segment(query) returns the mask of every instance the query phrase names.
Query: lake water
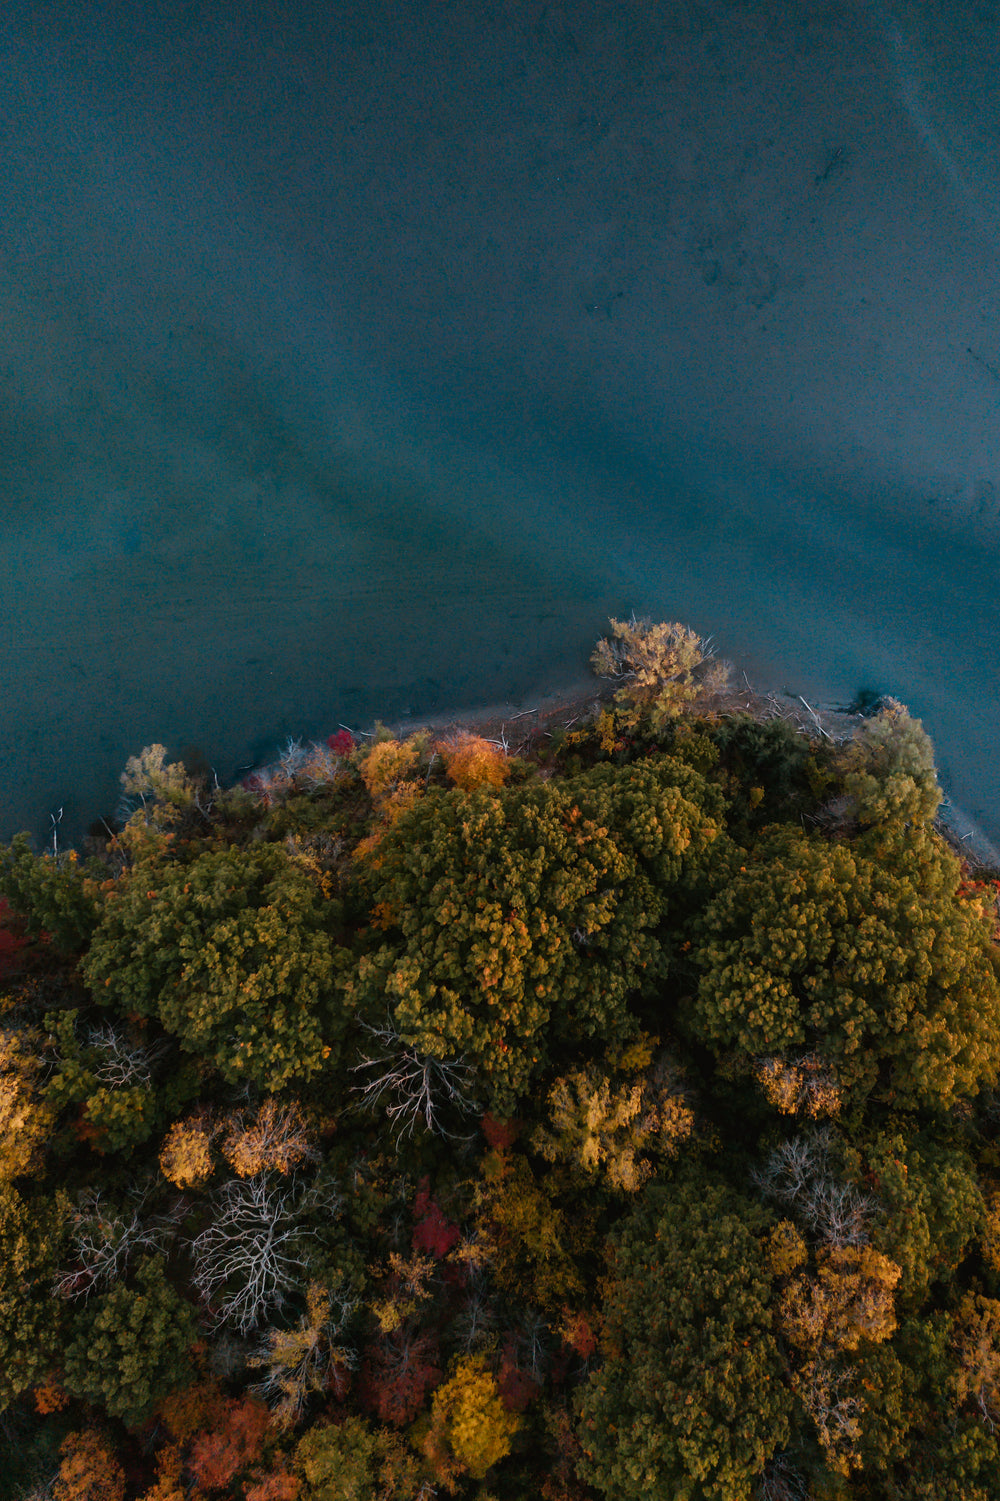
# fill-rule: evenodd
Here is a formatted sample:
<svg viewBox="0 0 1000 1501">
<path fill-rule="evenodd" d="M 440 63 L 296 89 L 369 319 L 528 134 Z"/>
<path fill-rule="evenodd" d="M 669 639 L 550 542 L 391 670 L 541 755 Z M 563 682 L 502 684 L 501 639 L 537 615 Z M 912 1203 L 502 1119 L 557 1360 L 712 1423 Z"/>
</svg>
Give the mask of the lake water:
<svg viewBox="0 0 1000 1501">
<path fill-rule="evenodd" d="M 0 772 L 5 790 L 0 837 L 25 826 L 43 841 L 60 806 L 65 840 L 114 807 L 125 758 L 155 740 L 230 777 L 292 736 L 533 695 L 580 677 L 609 612 L 680 619 L 712 637 L 757 686 L 787 686 L 814 702 L 846 702 L 863 686 L 901 696 L 934 734 L 947 790 L 995 838 L 1000 837 L 998 546 L 1000 535 L 999 39 L 992 4 L 546 2 L 293 4 L 254 17 L 231 3 L 6 8 L 0 26 Z"/>
</svg>

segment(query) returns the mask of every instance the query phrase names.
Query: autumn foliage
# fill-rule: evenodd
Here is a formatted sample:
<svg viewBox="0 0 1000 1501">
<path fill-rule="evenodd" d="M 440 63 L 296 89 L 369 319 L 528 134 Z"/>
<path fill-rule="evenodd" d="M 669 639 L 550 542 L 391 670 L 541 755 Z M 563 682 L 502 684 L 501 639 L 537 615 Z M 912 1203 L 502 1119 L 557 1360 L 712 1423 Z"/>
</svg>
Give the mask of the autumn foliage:
<svg viewBox="0 0 1000 1501">
<path fill-rule="evenodd" d="M 4 1494 L 27 1501 L 515 1501 L 996 1501 L 1000 1482 L 1000 872 L 976 868 L 942 836 L 933 748 L 919 724 L 895 701 L 823 733 L 762 703 L 727 710 L 708 644 L 683 626 L 614 621 L 594 660 L 611 688 L 601 714 L 524 738 L 515 756 L 483 737 L 336 733 L 325 746 L 290 741 L 277 766 L 256 773 L 256 796 L 200 781 L 155 745 L 128 761 L 121 828 L 90 855 L 34 853 L 25 835 L 0 852 L 0 1028 L 0 1444 Z"/>
</svg>

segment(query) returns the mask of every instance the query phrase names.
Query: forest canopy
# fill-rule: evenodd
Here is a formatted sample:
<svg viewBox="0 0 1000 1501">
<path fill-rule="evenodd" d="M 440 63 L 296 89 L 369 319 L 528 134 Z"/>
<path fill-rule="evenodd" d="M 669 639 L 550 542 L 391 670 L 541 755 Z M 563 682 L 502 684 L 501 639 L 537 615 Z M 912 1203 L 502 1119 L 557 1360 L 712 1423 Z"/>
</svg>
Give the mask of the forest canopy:
<svg viewBox="0 0 1000 1501">
<path fill-rule="evenodd" d="M 726 669 L 686 626 L 613 620 L 592 661 L 605 686 L 588 714 L 510 742 L 506 733 L 336 733 L 223 790 L 150 745 L 128 761 L 118 815 L 80 849 L 36 852 L 21 834 L 0 855 L 0 1494 L 43 1501 L 348 1501 L 522 1501 L 804 1501 L 985 1501 L 1000 1494 L 1000 873 L 971 866 L 944 836 L 932 743 L 901 703 L 887 699 L 835 727 L 726 690 Z"/>
</svg>

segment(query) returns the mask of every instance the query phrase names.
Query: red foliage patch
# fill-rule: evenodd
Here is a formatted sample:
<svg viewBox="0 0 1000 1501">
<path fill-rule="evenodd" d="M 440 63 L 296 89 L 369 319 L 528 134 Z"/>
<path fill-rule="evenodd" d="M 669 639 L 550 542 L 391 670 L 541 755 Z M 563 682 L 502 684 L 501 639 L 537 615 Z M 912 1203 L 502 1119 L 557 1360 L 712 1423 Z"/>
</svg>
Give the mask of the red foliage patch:
<svg viewBox="0 0 1000 1501">
<path fill-rule="evenodd" d="M 362 1365 L 358 1387 L 359 1398 L 364 1406 L 384 1423 L 402 1427 L 413 1422 L 423 1407 L 429 1393 L 440 1383 L 443 1374 L 437 1364 L 437 1346 L 432 1334 L 399 1329 L 369 1346 Z"/>
<path fill-rule="evenodd" d="M 520 1132 L 520 1124 L 514 1120 L 502 1121 L 498 1120 L 488 1112 L 480 1120 L 480 1126 L 489 1145 L 496 1150 L 504 1150 L 510 1147 L 517 1138 Z"/>
<path fill-rule="evenodd" d="M 516 1343 L 513 1337 L 509 1336 L 504 1344 L 497 1381 L 502 1403 L 507 1412 L 522 1413 L 541 1389 L 539 1383 L 519 1367 L 517 1360 Z"/>
<path fill-rule="evenodd" d="M 420 1184 L 413 1211 L 415 1224 L 412 1239 L 413 1250 L 426 1252 L 437 1258 L 445 1257 L 460 1238 L 459 1228 L 447 1219 L 440 1207 L 429 1195 L 429 1178 L 425 1177 Z"/>
<path fill-rule="evenodd" d="M 18 954 L 27 945 L 27 940 L 11 931 L 7 923 L 15 921 L 5 898 L 0 898 L 0 977 L 10 974 L 19 967 Z"/>
<path fill-rule="evenodd" d="M 354 738 L 349 731 L 341 729 L 327 739 L 326 744 L 335 755 L 344 756 L 348 755 L 355 749 L 356 745 Z"/>
</svg>

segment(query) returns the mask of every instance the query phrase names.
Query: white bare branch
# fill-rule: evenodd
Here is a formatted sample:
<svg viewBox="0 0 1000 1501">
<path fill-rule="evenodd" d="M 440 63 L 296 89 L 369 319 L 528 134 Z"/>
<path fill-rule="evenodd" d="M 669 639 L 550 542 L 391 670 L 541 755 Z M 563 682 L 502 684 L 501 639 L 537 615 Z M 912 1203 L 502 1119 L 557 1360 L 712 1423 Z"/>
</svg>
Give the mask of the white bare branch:
<svg viewBox="0 0 1000 1501">
<path fill-rule="evenodd" d="M 447 1109 L 466 1115 L 473 1114 L 475 1107 L 465 1093 L 475 1074 L 473 1067 L 460 1060 L 444 1060 L 422 1055 L 414 1047 L 406 1045 L 391 1023 L 377 1027 L 362 1022 L 364 1028 L 384 1050 L 377 1054 L 362 1057 L 351 1071 L 373 1070 L 368 1082 L 354 1087 L 361 1096 L 360 1106 L 375 1109 L 385 1102 L 386 1115 L 397 1137 L 411 1136 L 421 1119 L 428 1131 L 452 1139 L 458 1139 L 457 1134 L 446 1129 L 441 1120 L 442 1112 Z"/>
<path fill-rule="evenodd" d="M 303 1253 L 303 1238 L 314 1233 L 301 1223 L 305 1210 L 315 1207 L 335 1208 L 339 1202 L 337 1195 L 312 1187 L 303 1194 L 293 1178 L 275 1182 L 269 1174 L 262 1173 L 250 1178 L 229 1179 L 213 1196 L 213 1219 L 191 1245 L 195 1268 L 194 1285 L 212 1308 L 219 1323 L 229 1323 L 244 1335 L 282 1308 L 290 1291 L 300 1285 L 306 1265 Z"/>
<path fill-rule="evenodd" d="M 122 1277 L 133 1255 L 139 1250 L 162 1251 L 168 1227 L 165 1222 L 145 1222 L 141 1216 L 146 1194 L 133 1195 L 139 1203 L 133 1212 L 116 1210 L 107 1203 L 99 1189 L 81 1192 L 76 1206 L 70 1213 L 70 1246 L 75 1258 L 75 1264 L 57 1277 L 53 1290 L 56 1296 L 87 1299 L 91 1293 L 105 1291 Z"/>
</svg>

